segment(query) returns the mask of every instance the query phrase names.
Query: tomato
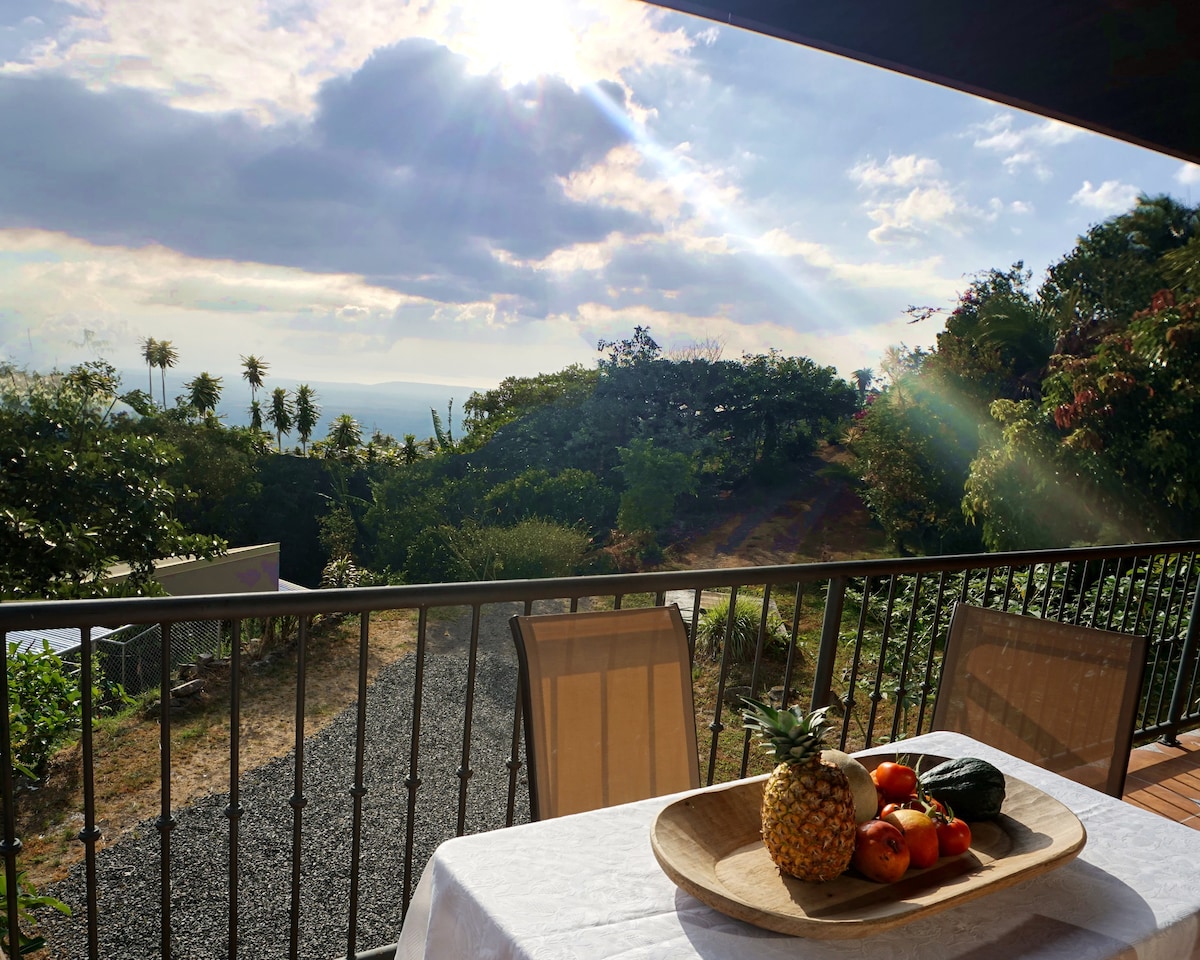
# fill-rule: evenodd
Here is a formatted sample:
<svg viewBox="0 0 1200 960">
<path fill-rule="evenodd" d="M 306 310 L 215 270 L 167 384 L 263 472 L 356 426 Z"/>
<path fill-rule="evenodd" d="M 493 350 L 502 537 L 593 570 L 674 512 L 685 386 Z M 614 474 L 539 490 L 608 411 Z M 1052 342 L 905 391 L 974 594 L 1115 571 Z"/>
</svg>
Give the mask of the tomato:
<svg viewBox="0 0 1200 960">
<path fill-rule="evenodd" d="M 922 798 L 916 795 L 912 795 L 904 799 L 889 801 L 883 805 L 878 815 L 880 819 L 884 819 L 891 812 L 895 810 L 904 809 L 914 810 L 928 814 L 928 806 Z"/>
<path fill-rule="evenodd" d="M 929 795 L 924 793 L 923 798 L 926 805 L 927 812 L 931 807 L 932 813 L 940 815 L 946 815 L 946 809 L 944 803 Z"/>
<path fill-rule="evenodd" d="M 917 775 L 914 769 L 906 765 L 890 761 L 885 761 L 877 766 L 871 773 L 872 779 L 888 801 L 898 802 L 906 800 L 915 793 L 917 784 Z"/>
<path fill-rule="evenodd" d="M 940 817 L 935 819 L 939 852 L 939 856 L 944 857 L 956 856 L 966 852 L 970 848 L 971 838 L 970 826 L 964 821 L 956 817 L 951 818 Z"/>
</svg>

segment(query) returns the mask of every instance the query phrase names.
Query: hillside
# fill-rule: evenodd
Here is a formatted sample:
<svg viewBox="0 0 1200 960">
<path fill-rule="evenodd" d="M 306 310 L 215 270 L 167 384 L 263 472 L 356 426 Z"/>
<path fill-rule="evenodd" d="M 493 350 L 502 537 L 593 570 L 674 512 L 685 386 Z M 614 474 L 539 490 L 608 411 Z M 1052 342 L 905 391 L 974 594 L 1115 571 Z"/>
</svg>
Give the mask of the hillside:
<svg viewBox="0 0 1200 960">
<path fill-rule="evenodd" d="M 706 569 L 852 559 L 885 555 L 889 548 L 883 532 L 871 517 L 848 470 L 849 454 L 837 444 L 820 447 L 806 465 L 796 470 L 792 481 L 766 488 L 749 486 L 727 502 L 733 508 L 713 518 L 711 525 L 671 545 L 667 551 L 671 566 L 683 569 Z"/>
</svg>

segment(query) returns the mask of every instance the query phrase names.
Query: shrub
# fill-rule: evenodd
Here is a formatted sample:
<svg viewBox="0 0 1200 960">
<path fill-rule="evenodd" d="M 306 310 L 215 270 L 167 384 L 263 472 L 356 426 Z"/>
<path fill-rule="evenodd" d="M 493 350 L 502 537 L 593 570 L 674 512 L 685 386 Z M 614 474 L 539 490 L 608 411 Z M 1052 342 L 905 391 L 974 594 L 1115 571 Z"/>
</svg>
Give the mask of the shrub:
<svg viewBox="0 0 1200 960">
<path fill-rule="evenodd" d="M 27 880 L 23 872 L 17 874 L 17 912 L 18 922 L 26 928 L 34 923 L 33 911 L 42 908 L 50 908 L 70 916 L 71 910 L 65 903 L 51 896 L 39 895 L 31 882 Z M 21 930 L 19 937 L 20 954 L 24 956 L 45 948 L 46 942 L 42 936 L 30 936 Z M 15 951 L 9 933 L 9 920 L 7 908 L 0 912 L 0 943 L 6 951 Z M 0 870 L 0 900 L 7 901 L 7 880 L 4 872 Z"/>
<path fill-rule="evenodd" d="M 33 779 L 39 779 L 53 750 L 81 729 L 82 717 L 82 700 L 78 676 L 66 669 L 62 660 L 45 645 L 42 652 L 21 651 L 15 642 L 9 645 L 7 662 L 9 689 L 10 739 L 14 771 Z M 98 661 L 94 661 L 93 703 L 97 714 L 112 712 L 129 701 L 119 685 L 107 683 L 100 670 Z"/>
<path fill-rule="evenodd" d="M 729 641 L 731 662 L 747 662 L 752 660 L 756 649 L 761 615 L 761 604 L 750 598 L 738 597 L 732 624 L 729 624 L 730 605 L 727 599 L 702 614 L 696 630 L 696 649 L 698 655 L 705 654 L 715 661 L 720 655 L 727 626 L 730 627 Z M 773 612 L 768 612 L 764 642 L 768 647 L 773 643 L 787 643 L 787 631 L 780 617 Z"/>
<path fill-rule="evenodd" d="M 450 548 L 458 560 L 465 579 L 484 580 L 545 578 L 575 575 L 583 564 L 591 548 L 591 541 L 586 533 L 571 527 L 539 519 L 530 519 L 509 527 L 485 527 L 468 523 L 451 535 Z"/>
</svg>

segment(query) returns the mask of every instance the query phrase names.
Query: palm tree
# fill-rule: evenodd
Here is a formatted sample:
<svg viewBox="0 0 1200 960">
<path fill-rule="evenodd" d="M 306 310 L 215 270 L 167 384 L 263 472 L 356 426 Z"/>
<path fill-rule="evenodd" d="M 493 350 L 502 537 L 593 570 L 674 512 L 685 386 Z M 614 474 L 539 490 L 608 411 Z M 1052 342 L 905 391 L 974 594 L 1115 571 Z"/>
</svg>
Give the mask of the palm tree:
<svg viewBox="0 0 1200 960">
<path fill-rule="evenodd" d="M 875 374 L 873 368 L 861 368 L 853 371 L 853 376 L 858 394 L 859 406 L 861 407 L 865 405 L 867 392 L 875 379 Z"/>
<path fill-rule="evenodd" d="M 214 411 L 220 399 L 222 378 L 212 376 L 206 372 L 202 372 L 195 378 L 184 385 L 188 393 L 189 402 L 198 412 L 201 416 Z"/>
<path fill-rule="evenodd" d="M 163 400 L 163 407 L 166 408 L 165 379 L 165 370 L 169 367 L 174 368 L 179 356 L 171 341 L 162 340 L 155 343 L 154 365 L 160 368 Z"/>
<path fill-rule="evenodd" d="M 252 393 L 252 404 L 257 398 L 257 389 L 262 387 L 269 365 L 261 358 L 254 355 L 240 356 L 243 368 L 242 377 L 249 383 Z"/>
<path fill-rule="evenodd" d="M 282 453 L 282 434 L 290 434 L 293 424 L 293 407 L 291 399 L 284 388 L 276 387 L 272 394 L 271 404 L 266 413 L 266 419 L 275 427 L 277 434 L 277 450 Z"/>
<path fill-rule="evenodd" d="M 257 400 L 253 400 L 249 409 L 250 415 L 250 426 L 253 431 L 263 431 L 263 415 L 261 405 Z"/>
<path fill-rule="evenodd" d="M 302 384 L 297 387 L 295 402 L 295 424 L 302 446 L 302 453 L 306 453 L 306 445 L 317 424 L 320 413 L 320 407 L 315 401 L 315 392 L 308 384 Z"/>
<path fill-rule="evenodd" d="M 147 362 L 149 378 L 149 388 L 152 400 L 153 386 L 152 372 L 156 363 L 158 348 L 158 342 L 152 337 L 146 337 L 141 342 L 143 359 Z"/>
<path fill-rule="evenodd" d="M 362 443 L 362 432 L 361 425 L 348 414 L 340 414 L 331 425 L 327 438 L 337 455 L 342 456 L 353 453 Z"/>
<path fill-rule="evenodd" d="M 416 462 L 423 457 L 418 447 L 416 436 L 411 433 L 405 434 L 401 454 L 401 461 L 406 464 L 411 464 Z"/>
</svg>

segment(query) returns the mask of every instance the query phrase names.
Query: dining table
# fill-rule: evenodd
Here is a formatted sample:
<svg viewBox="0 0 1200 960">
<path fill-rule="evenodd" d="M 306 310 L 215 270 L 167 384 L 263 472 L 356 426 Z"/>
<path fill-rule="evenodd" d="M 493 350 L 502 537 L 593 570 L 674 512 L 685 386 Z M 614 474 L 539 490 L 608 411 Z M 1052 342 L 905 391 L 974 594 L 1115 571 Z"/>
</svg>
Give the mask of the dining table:
<svg viewBox="0 0 1200 960">
<path fill-rule="evenodd" d="M 1085 828 L 1087 841 L 1073 858 L 1054 869 L 897 926 L 842 940 L 781 934 L 733 917 L 696 899 L 668 876 L 652 851 L 651 834 L 660 811 L 689 794 L 676 794 L 446 840 L 437 848 L 421 874 L 401 929 L 395 960 L 578 960 L 664 958 L 716 960 L 832 960 L 838 958 L 905 960 L 1109 960 L 1200 960 L 1200 833 L 956 733 L 936 732 L 859 752 L 980 758 L 1067 806 Z"/>
</svg>

